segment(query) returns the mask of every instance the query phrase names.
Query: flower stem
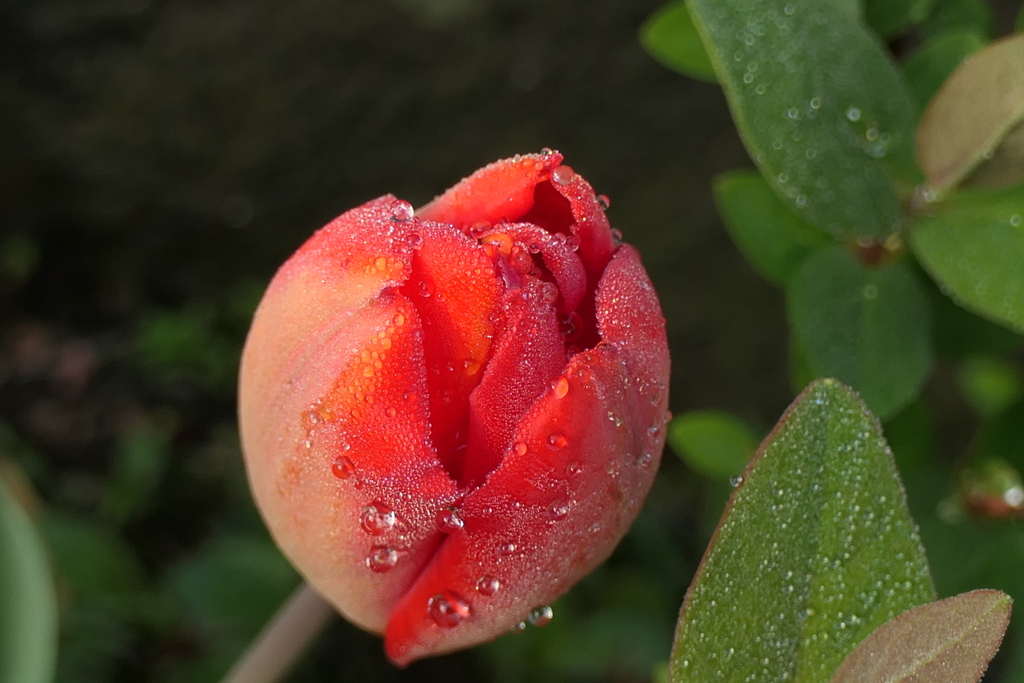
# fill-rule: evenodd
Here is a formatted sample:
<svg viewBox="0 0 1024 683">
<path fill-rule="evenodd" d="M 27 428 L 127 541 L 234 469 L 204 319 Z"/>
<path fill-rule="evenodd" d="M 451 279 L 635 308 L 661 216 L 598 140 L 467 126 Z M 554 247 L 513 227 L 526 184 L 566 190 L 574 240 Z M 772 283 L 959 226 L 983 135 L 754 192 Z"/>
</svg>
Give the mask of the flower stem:
<svg viewBox="0 0 1024 683">
<path fill-rule="evenodd" d="M 292 594 L 223 679 L 221 683 L 275 683 L 285 674 L 336 613 L 330 605 L 306 583 L 302 583 Z"/>
</svg>

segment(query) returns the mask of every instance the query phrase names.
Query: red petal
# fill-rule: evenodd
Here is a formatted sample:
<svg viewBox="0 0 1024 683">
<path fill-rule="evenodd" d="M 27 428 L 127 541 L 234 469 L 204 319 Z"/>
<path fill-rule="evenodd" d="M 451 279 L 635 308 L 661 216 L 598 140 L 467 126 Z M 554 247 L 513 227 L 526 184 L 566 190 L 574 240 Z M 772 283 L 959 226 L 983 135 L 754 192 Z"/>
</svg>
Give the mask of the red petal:
<svg viewBox="0 0 1024 683">
<path fill-rule="evenodd" d="M 416 220 L 416 229 L 422 240 L 421 247 L 414 254 L 411 277 L 402 290 L 414 302 L 422 321 L 427 373 L 432 441 L 442 461 L 455 478 L 461 477 L 463 455 L 468 436 L 469 394 L 480 382 L 489 357 L 498 317 L 497 307 L 500 290 L 492 262 L 478 243 L 449 225 Z"/>
<path fill-rule="evenodd" d="M 468 485 L 479 483 L 499 464 L 525 411 L 549 388 L 552 381 L 565 366 L 566 354 L 554 306 L 543 299 L 543 282 L 527 276 L 521 289 L 510 290 L 504 295 L 505 323 L 481 383 L 470 397 L 470 439 L 463 482 Z"/>
<path fill-rule="evenodd" d="M 576 309 L 586 292 L 587 276 L 580 259 L 569 245 L 564 235 L 555 235 L 535 225 L 527 223 L 520 223 L 505 226 L 501 229 L 518 242 L 530 247 L 536 247 L 543 259 L 544 264 L 554 278 L 560 292 L 560 301 L 559 310 L 564 314 Z"/>
<path fill-rule="evenodd" d="M 604 345 L 574 357 L 565 376 L 566 385 L 543 396 L 523 420 L 503 461 L 482 486 L 469 494 L 459 509 L 465 527 L 448 538 L 412 588 L 397 605 L 384 635 L 387 655 L 399 664 L 490 640 L 525 619 L 532 608 L 550 603 L 610 554 L 635 517 L 657 469 L 664 433 L 652 435 L 630 419 L 636 394 L 617 348 Z M 455 626 L 439 625 L 427 609 L 428 601 L 436 595 L 458 595 L 469 607 L 468 615 Z M 502 587 L 490 597 L 476 588 L 492 584 L 496 579 Z"/>
<path fill-rule="evenodd" d="M 549 176 L 551 169 L 561 163 L 562 157 L 557 151 L 547 154 L 529 154 L 495 162 L 477 171 L 419 210 L 416 215 L 424 219 L 453 224 L 464 231 L 478 223 L 496 224 L 503 221 L 512 222 L 527 213 L 534 204 L 534 187 Z"/>
<path fill-rule="evenodd" d="M 350 619 L 366 629 L 381 631 L 395 602 L 415 578 L 441 538 L 434 521 L 438 510 L 455 500 L 455 487 L 430 446 L 427 421 L 426 384 L 417 313 L 408 300 L 388 288 L 409 271 L 402 225 L 392 225 L 386 198 L 349 212 L 318 233 L 279 271 L 259 308 L 244 351 L 239 394 L 243 444 L 254 496 L 278 544 L 316 589 Z M 366 565 L 378 550 L 385 561 L 397 560 L 381 574 Z M 372 533 L 363 531 L 364 509 L 376 504 L 379 519 L 369 520 Z"/>
</svg>

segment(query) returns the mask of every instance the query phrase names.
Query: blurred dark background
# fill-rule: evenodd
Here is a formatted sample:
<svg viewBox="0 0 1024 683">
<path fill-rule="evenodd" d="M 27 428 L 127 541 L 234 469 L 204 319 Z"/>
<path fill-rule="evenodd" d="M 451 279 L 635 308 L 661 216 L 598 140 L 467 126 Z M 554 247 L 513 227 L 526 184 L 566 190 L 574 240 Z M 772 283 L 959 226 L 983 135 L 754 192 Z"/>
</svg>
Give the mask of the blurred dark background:
<svg viewBox="0 0 1024 683">
<path fill-rule="evenodd" d="M 58 681 L 215 681 L 299 580 L 270 542 L 248 496 L 235 430 L 236 364 L 252 312 L 273 271 L 314 229 L 351 207 L 389 191 L 418 205 L 491 160 L 553 146 L 611 202 L 611 220 L 641 252 L 663 301 L 674 359 L 671 407 L 729 409 L 761 428 L 772 425 L 791 398 L 783 294 L 762 281 L 737 253 L 718 221 L 709 190 L 713 175 L 748 163 L 718 87 L 689 81 L 658 65 L 641 50 L 635 32 L 662 0 L 293 0 L 287 3 L 246 0 L 1 0 L 0 5 L 0 455 L 19 464 L 38 492 L 37 508 L 59 572 L 63 622 Z M 667 656 L 679 603 L 721 508 L 723 492 L 698 481 L 669 453 L 641 520 L 611 560 L 557 605 L 552 623 L 468 652 L 394 669 L 384 659 L 379 640 L 339 621 L 323 634 L 290 681 L 646 681 Z"/>
</svg>

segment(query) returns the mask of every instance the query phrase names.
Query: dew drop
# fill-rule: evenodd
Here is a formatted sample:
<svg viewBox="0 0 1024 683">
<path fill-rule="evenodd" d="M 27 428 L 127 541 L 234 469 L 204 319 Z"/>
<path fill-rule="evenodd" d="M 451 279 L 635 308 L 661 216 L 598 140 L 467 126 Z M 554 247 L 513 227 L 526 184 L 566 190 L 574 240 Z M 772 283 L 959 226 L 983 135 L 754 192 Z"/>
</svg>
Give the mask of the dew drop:
<svg viewBox="0 0 1024 683">
<path fill-rule="evenodd" d="M 549 606 L 545 605 L 540 607 L 534 608 L 530 613 L 528 618 L 531 625 L 539 628 L 545 626 L 550 623 L 553 618 L 553 609 Z"/>
<path fill-rule="evenodd" d="M 455 509 L 449 508 L 445 508 L 438 513 L 437 522 L 442 532 L 447 533 L 452 533 L 462 529 L 464 526 L 464 521 Z"/>
<path fill-rule="evenodd" d="M 621 231 L 615 228 L 611 229 L 614 245 L 618 246 L 624 243 L 624 237 Z"/>
<path fill-rule="evenodd" d="M 575 173 L 573 169 L 566 165 L 562 165 L 552 171 L 552 180 L 559 185 L 565 185 L 571 183 L 575 177 Z"/>
<path fill-rule="evenodd" d="M 510 555 L 516 552 L 518 546 L 513 542 L 508 542 L 500 546 L 499 551 L 504 555 Z"/>
<path fill-rule="evenodd" d="M 467 376 L 474 376 L 480 371 L 481 365 L 479 362 L 473 359 L 468 359 L 463 362 L 464 371 Z"/>
<path fill-rule="evenodd" d="M 480 577 L 476 583 L 475 588 L 478 593 L 486 597 L 492 596 L 500 590 L 501 584 L 499 579 L 486 575 Z"/>
<path fill-rule="evenodd" d="M 377 573 L 385 573 L 394 568 L 397 563 L 399 558 L 399 554 L 395 549 L 387 547 L 379 547 L 373 549 L 369 555 L 365 559 L 366 566 L 373 571 Z"/>
<path fill-rule="evenodd" d="M 515 633 L 520 633 L 525 630 L 526 626 L 526 622 L 524 621 L 519 622 L 510 629 L 510 632 Z"/>
<path fill-rule="evenodd" d="M 422 247 L 423 243 L 423 237 L 418 233 L 413 232 L 408 234 L 406 238 L 407 243 L 413 250 L 418 250 Z"/>
<path fill-rule="evenodd" d="M 568 516 L 571 508 L 569 501 L 565 500 L 559 500 L 552 504 L 549 510 L 549 516 L 554 521 L 559 521 Z"/>
<path fill-rule="evenodd" d="M 525 455 L 528 449 L 527 446 L 524 442 L 516 442 L 513 446 L 514 451 L 520 456 Z"/>
<path fill-rule="evenodd" d="M 552 384 L 552 390 L 555 397 L 561 399 L 566 396 L 570 388 L 569 381 L 563 376 L 559 376 Z"/>
<path fill-rule="evenodd" d="M 332 474 L 339 479 L 348 479 L 354 474 L 355 470 L 354 464 L 348 456 L 339 456 L 334 459 L 331 465 Z"/>
<path fill-rule="evenodd" d="M 730 478 L 730 485 L 735 488 L 742 484 L 744 479 L 742 475 L 737 475 Z"/>
<path fill-rule="evenodd" d="M 393 407 L 390 407 L 386 408 L 385 413 L 388 418 L 394 418 L 397 414 L 397 410 Z"/>
<path fill-rule="evenodd" d="M 606 210 L 610 208 L 611 202 L 610 198 L 607 195 L 601 194 L 597 195 L 597 199 L 602 208 Z"/>
<path fill-rule="evenodd" d="M 559 289 L 554 283 L 548 282 L 544 282 L 541 287 L 541 298 L 547 303 L 552 304 L 557 301 L 559 294 Z"/>
<path fill-rule="evenodd" d="M 860 121 L 861 116 L 861 112 L 858 108 L 854 107 L 850 107 L 846 113 L 847 118 L 852 122 Z"/>
<path fill-rule="evenodd" d="M 418 291 L 421 297 L 430 297 L 434 291 L 434 287 L 431 283 L 426 280 L 420 280 L 418 284 Z"/>
<path fill-rule="evenodd" d="M 567 439 L 564 435 L 557 433 L 553 433 L 548 438 L 547 442 L 550 449 L 555 450 L 563 449 L 568 443 Z"/>
<path fill-rule="evenodd" d="M 653 460 L 653 457 L 651 453 L 644 453 L 639 456 L 637 462 L 638 466 L 642 469 L 649 469 Z"/>
<path fill-rule="evenodd" d="M 1020 227 L 1022 224 L 1022 216 L 1018 214 L 1013 214 L 1009 220 L 1010 224 L 1014 227 Z"/>
<path fill-rule="evenodd" d="M 608 459 L 605 464 L 605 470 L 607 474 L 613 477 L 617 476 L 618 472 L 618 464 L 612 459 Z"/>
<path fill-rule="evenodd" d="M 394 220 L 403 222 L 411 220 L 414 215 L 414 211 L 412 205 L 406 201 L 398 200 L 391 205 L 391 215 Z"/>
<path fill-rule="evenodd" d="M 566 469 L 566 473 L 570 476 L 576 476 L 582 472 L 582 464 L 578 461 L 572 461 L 567 465 Z"/>
<path fill-rule="evenodd" d="M 393 528 L 397 519 L 396 513 L 391 509 L 378 501 L 363 508 L 360 514 L 360 524 L 363 530 L 368 534 L 376 536 L 383 535 Z"/>
<path fill-rule="evenodd" d="M 427 610 L 429 615 L 437 625 L 448 628 L 455 627 L 470 615 L 470 608 L 467 602 L 454 592 L 446 590 L 430 598 L 427 603 Z"/>
</svg>

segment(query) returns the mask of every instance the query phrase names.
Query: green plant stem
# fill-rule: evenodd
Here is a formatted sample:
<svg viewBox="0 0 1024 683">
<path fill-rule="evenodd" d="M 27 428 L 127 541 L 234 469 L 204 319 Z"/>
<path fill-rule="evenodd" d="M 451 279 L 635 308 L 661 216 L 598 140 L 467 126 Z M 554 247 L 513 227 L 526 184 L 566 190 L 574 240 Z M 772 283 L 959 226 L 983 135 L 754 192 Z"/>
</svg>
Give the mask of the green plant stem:
<svg viewBox="0 0 1024 683">
<path fill-rule="evenodd" d="M 223 679 L 221 683 L 275 683 L 286 673 L 336 613 L 333 607 L 329 604 L 307 584 L 303 583 L 288 599 Z"/>
</svg>

